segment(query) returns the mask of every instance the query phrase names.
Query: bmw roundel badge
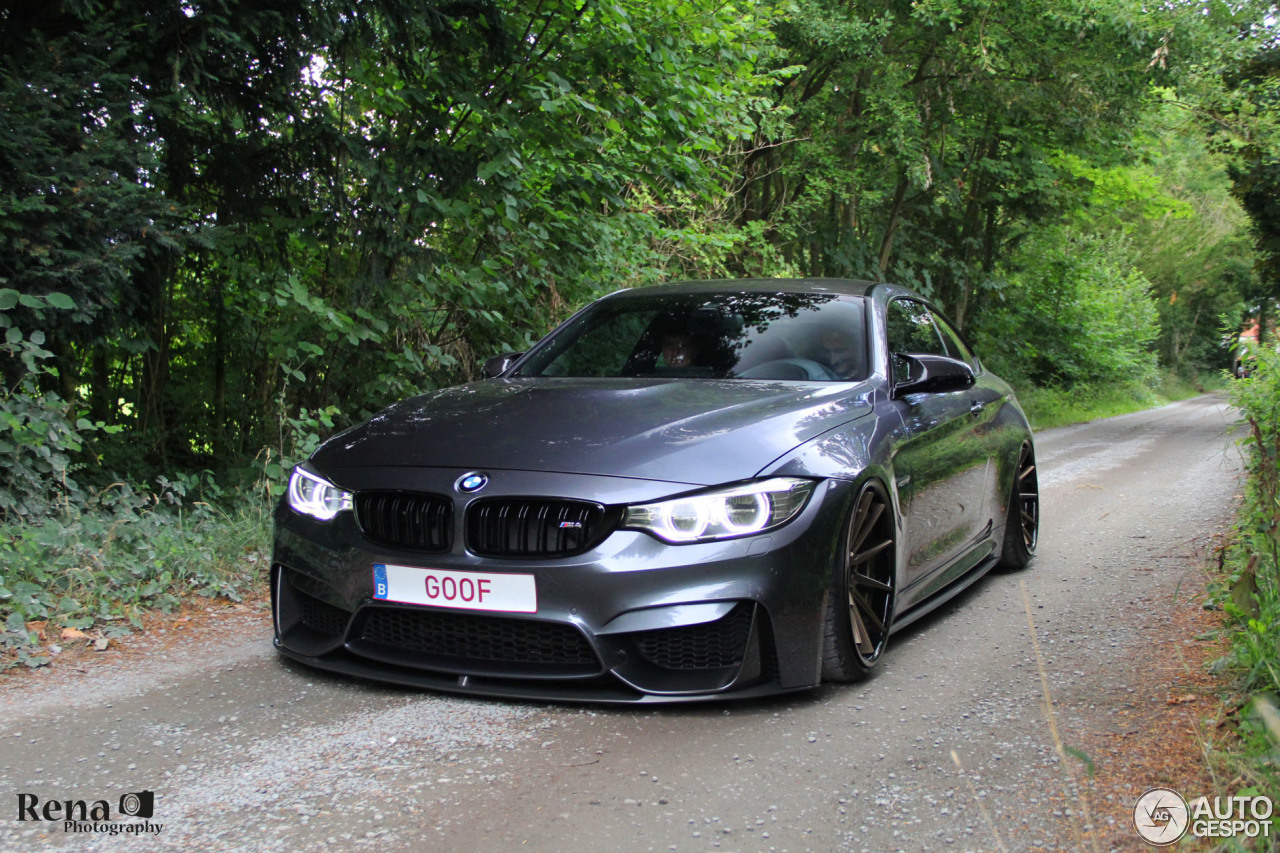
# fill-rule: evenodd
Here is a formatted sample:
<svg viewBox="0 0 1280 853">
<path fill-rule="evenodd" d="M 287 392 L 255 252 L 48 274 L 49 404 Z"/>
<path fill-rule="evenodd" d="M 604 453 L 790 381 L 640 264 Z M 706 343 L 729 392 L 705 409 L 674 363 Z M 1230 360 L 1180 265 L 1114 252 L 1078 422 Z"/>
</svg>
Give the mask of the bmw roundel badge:
<svg viewBox="0 0 1280 853">
<path fill-rule="evenodd" d="M 467 493 L 473 493 L 482 489 L 488 483 L 489 479 L 486 475 L 478 473 L 471 473 L 461 478 L 458 482 L 456 486 L 459 491 Z"/>
</svg>

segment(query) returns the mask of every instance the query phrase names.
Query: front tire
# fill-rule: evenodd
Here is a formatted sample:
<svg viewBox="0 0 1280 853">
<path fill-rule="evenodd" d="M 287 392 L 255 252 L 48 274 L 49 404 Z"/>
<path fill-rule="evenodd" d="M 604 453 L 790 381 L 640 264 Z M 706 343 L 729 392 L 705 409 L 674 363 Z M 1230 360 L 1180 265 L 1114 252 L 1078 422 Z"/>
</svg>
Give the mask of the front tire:
<svg viewBox="0 0 1280 853">
<path fill-rule="evenodd" d="M 1024 568 L 1034 555 L 1038 541 L 1039 513 L 1038 478 L 1033 446 L 1027 441 L 1021 449 L 1010 497 L 1007 519 L 999 567 L 1004 570 L 1015 571 Z"/>
<path fill-rule="evenodd" d="M 841 539 L 840 552 L 827 599 L 822 674 L 824 680 L 838 682 L 861 681 L 871 674 L 883 653 L 891 628 L 896 592 L 896 528 L 891 504 L 883 487 L 877 481 L 868 481 L 858 494 Z"/>
</svg>

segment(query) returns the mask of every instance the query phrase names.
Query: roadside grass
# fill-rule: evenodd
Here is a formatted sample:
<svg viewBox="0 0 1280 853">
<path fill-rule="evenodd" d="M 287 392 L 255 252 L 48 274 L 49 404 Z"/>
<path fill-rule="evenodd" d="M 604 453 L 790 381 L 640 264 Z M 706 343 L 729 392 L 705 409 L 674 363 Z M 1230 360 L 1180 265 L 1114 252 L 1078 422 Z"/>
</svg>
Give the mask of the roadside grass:
<svg viewBox="0 0 1280 853">
<path fill-rule="evenodd" d="M 1239 441 L 1245 452 L 1247 479 L 1232 541 L 1223 553 L 1222 572 L 1209 584 L 1231 635 L 1232 649 L 1214 668 L 1232 679 L 1240 708 L 1235 718 L 1240 739 L 1220 752 L 1219 757 L 1239 782 L 1240 794 L 1262 794 L 1280 805 L 1280 715 L 1276 709 L 1280 692 L 1280 464 L 1280 353 L 1259 351 L 1253 376 L 1231 382 L 1230 401 L 1241 413 L 1248 433 Z"/>
<path fill-rule="evenodd" d="M 1070 388 L 1032 388 L 1018 392 L 1018 398 L 1034 429 L 1038 430 L 1074 424 L 1144 410 L 1223 388 L 1228 380 L 1218 376 L 1195 376 L 1189 378 L 1165 371 L 1154 384 L 1139 381 L 1103 386 L 1076 385 Z"/>
<path fill-rule="evenodd" d="M 110 641 L 138 629 L 145 611 L 172 612 L 192 597 L 238 601 L 262 583 L 268 561 L 271 497 L 261 490 L 245 493 L 223 491 L 207 477 L 183 477 L 173 482 L 161 477 L 155 490 L 144 491 L 120 482 L 92 494 L 79 505 L 69 505 L 39 522 L 0 523 L 0 671 L 23 665 L 33 668 L 49 664 L 63 648 L 78 644 L 106 648 Z"/>
</svg>

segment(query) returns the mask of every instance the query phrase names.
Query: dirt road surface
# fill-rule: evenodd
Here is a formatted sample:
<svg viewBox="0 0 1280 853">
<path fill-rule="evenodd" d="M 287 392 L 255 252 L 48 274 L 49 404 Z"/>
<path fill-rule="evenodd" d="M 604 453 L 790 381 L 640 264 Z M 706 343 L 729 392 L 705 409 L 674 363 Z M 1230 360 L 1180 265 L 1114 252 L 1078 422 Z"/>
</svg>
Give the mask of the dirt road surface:
<svg viewBox="0 0 1280 853">
<path fill-rule="evenodd" d="M 1218 397 L 1204 397 L 1133 415 L 1045 432 L 1037 437 L 1044 522 L 1039 554 L 1024 573 L 990 575 L 961 598 L 894 637 L 881 670 L 871 681 L 763 701 L 643 710 L 477 701 L 331 677 L 282 661 L 271 648 L 268 618 L 261 610 L 223 613 L 199 631 L 158 631 L 85 664 L 0 682 L 0 850 L 308 850 L 331 847 L 360 850 L 879 851 L 1076 849 L 1078 830 L 1091 820 L 1114 824 L 1091 828 L 1112 838 L 1138 840 L 1103 804 L 1080 797 L 1079 767 L 1059 761 L 1051 735 L 1020 582 L 1024 583 L 1060 725 L 1069 734 L 1074 713 L 1104 718 L 1153 699 L 1139 685 L 1143 656 L 1178 653 L 1148 640 L 1200 578 L 1203 542 L 1228 519 L 1239 484 L 1240 458 L 1229 436 L 1233 416 Z M 122 793 L 154 792 L 149 834 L 72 833 L 60 822 L 14 820 L 25 793 L 46 801 L 106 801 L 115 819 Z"/>
</svg>

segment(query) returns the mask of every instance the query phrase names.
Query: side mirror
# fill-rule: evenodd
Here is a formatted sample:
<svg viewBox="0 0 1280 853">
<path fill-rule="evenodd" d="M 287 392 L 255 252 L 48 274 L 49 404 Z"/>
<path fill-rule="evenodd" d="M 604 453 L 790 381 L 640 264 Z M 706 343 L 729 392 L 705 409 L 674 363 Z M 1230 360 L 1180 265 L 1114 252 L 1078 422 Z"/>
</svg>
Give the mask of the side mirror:
<svg viewBox="0 0 1280 853">
<path fill-rule="evenodd" d="M 964 390 L 973 386 L 976 380 L 974 372 L 968 364 L 962 361 L 939 355 L 927 354 L 908 355 L 895 353 L 892 358 L 895 378 L 893 393 L 894 400 L 912 393 L 944 393 Z"/>
<path fill-rule="evenodd" d="M 510 352 L 491 357 L 484 362 L 482 368 L 482 376 L 486 379 L 495 378 L 507 372 L 510 368 L 524 353 L 518 352 Z"/>
</svg>

